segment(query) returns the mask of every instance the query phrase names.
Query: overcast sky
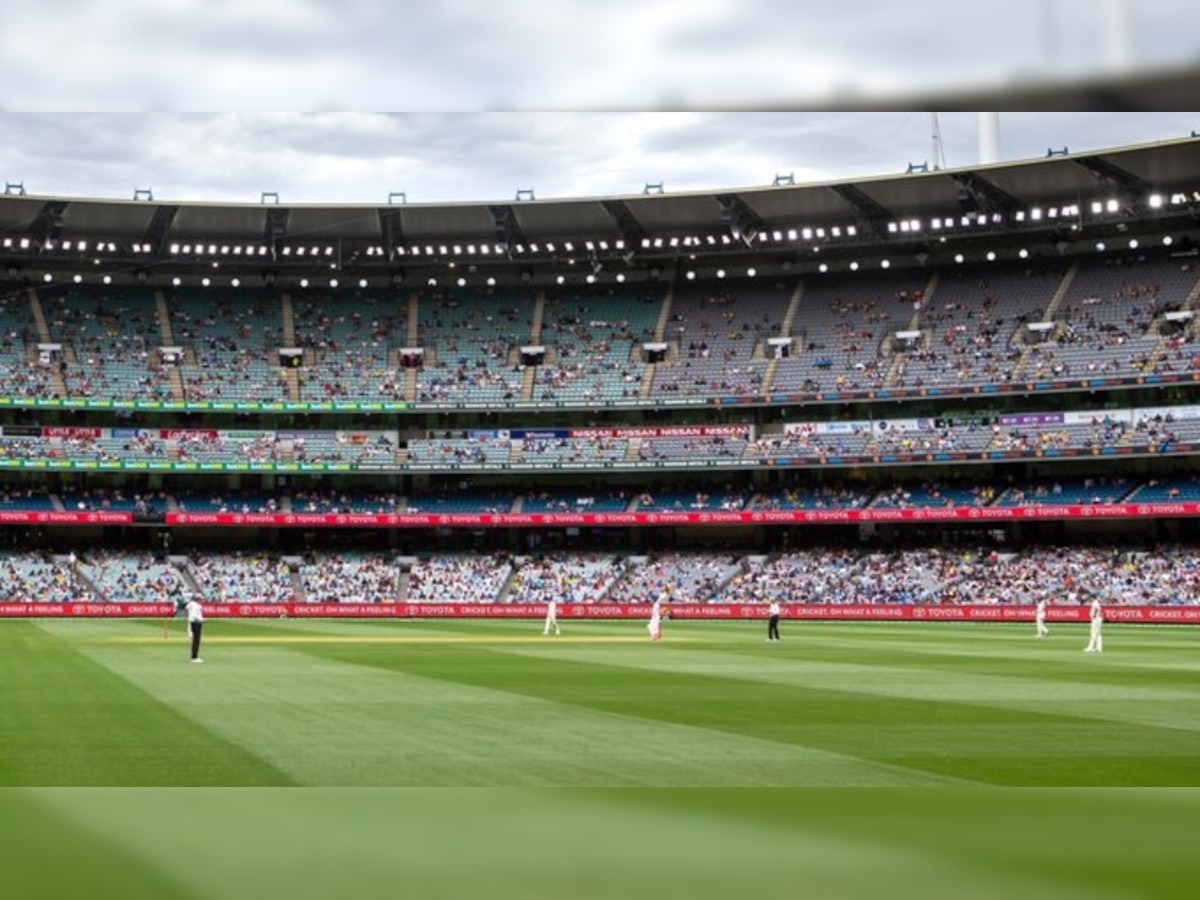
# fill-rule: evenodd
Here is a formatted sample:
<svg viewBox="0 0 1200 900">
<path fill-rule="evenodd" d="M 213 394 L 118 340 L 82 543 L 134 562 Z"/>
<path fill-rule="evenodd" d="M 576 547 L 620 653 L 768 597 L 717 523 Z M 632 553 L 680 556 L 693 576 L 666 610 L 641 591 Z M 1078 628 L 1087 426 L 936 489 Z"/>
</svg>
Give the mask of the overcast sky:
<svg viewBox="0 0 1200 900">
<path fill-rule="evenodd" d="M 277 192 L 283 202 L 385 202 L 390 192 L 404 192 L 410 202 L 512 199 L 518 189 L 533 189 L 540 198 L 640 192 L 647 182 L 661 182 L 667 191 L 761 185 L 784 173 L 809 181 L 894 173 L 931 158 L 929 113 L 698 112 L 766 107 L 859 108 L 890 98 L 1183 68 L 1200 72 L 1200 5 L 1193 0 L 863 0 L 839 4 L 776 0 L 443 0 L 420 4 L 406 0 L 108 0 L 44 0 L 6 6 L 0 33 L 0 175 L 36 194 L 130 198 L 136 188 L 152 189 L 155 199 L 258 202 L 262 191 Z M 1001 151 L 1005 159 L 1042 157 L 1050 146 L 1078 151 L 1185 136 L 1200 128 L 1200 113 L 1005 113 Z M 950 167 L 977 161 L 976 124 L 971 113 L 943 113 L 941 123 Z M 401 109 L 413 112 L 389 114 L 346 112 L 355 109 Z"/>
<path fill-rule="evenodd" d="M 662 182 L 666 192 L 764 185 L 780 174 L 793 174 L 798 182 L 892 174 L 931 158 L 931 116 L 928 112 L 860 113 L 760 113 L 162 114 L 0 114 L 0 176 L 34 194 L 132 199 L 134 189 L 150 189 L 156 200 L 258 202 L 263 191 L 278 192 L 283 203 L 384 203 L 390 191 L 404 192 L 409 202 L 512 200 L 518 189 L 533 189 L 538 199 L 641 192 L 647 182 Z M 1188 136 L 1200 123 L 1200 113 L 1004 113 L 1001 118 L 1001 151 L 1006 159 L 1042 157 L 1050 147 L 1080 151 Z M 976 114 L 944 113 L 939 116 L 948 166 L 972 165 L 978 160 Z"/>
</svg>

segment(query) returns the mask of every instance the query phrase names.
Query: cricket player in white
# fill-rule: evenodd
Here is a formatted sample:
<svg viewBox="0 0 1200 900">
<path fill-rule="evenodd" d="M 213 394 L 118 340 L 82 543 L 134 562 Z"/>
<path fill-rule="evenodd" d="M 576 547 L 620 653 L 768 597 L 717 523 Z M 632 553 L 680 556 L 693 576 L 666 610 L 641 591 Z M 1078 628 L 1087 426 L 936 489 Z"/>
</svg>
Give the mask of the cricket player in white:
<svg viewBox="0 0 1200 900">
<path fill-rule="evenodd" d="M 778 625 L 779 619 L 781 612 L 781 605 L 777 600 L 773 600 L 769 603 L 768 610 L 768 642 L 776 642 L 780 640 Z"/>
<path fill-rule="evenodd" d="M 1045 620 L 1047 603 L 1047 599 L 1044 597 L 1038 600 L 1035 613 L 1036 629 L 1036 636 L 1039 638 L 1048 636 L 1048 630 L 1045 624 Z"/>
<path fill-rule="evenodd" d="M 204 617 L 202 606 L 197 598 L 192 597 L 187 604 L 186 610 L 189 626 L 189 632 L 191 639 L 191 662 L 196 663 L 204 662 L 199 656 Z"/>
<path fill-rule="evenodd" d="M 662 637 L 661 618 L 662 620 L 662 603 L 663 599 L 660 595 L 653 603 L 647 627 L 652 641 L 659 641 Z"/>
<path fill-rule="evenodd" d="M 556 599 L 550 598 L 547 603 L 547 607 L 543 635 L 546 636 L 550 635 L 552 628 L 555 635 L 559 635 L 560 631 L 557 622 L 557 609 L 558 603 Z"/>
<path fill-rule="evenodd" d="M 1104 619 L 1103 610 L 1098 596 L 1093 596 L 1089 611 L 1090 625 L 1090 637 L 1085 652 L 1102 652 L 1102 627 Z"/>
</svg>

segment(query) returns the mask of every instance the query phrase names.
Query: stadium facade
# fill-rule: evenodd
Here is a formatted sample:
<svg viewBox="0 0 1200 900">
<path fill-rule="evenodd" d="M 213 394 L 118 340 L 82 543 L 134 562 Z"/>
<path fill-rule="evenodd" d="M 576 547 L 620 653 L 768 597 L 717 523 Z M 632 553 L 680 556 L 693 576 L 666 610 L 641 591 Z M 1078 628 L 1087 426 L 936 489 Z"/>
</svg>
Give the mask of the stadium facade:
<svg viewBox="0 0 1200 900">
<path fill-rule="evenodd" d="M 1100 546 L 1082 560 L 1136 569 L 1148 557 L 1172 590 L 1147 591 L 1146 604 L 1186 605 L 1200 496 L 1200 354 L 1194 315 L 1200 300 L 1200 139 L 1069 156 L 826 184 L 545 201 L 526 193 L 509 202 L 356 206 L 179 203 L 28 196 L 18 185 L 1 198 L 0 512 L 15 566 L 28 576 L 7 600 L 45 600 L 28 585 L 58 585 L 61 601 L 155 600 L 141 571 L 185 568 L 191 588 L 253 550 L 245 600 L 272 601 L 536 603 L 552 587 L 587 602 L 640 602 L 667 580 L 695 603 L 761 599 L 728 593 L 742 575 L 803 553 L 889 554 L 887 588 L 850 599 L 905 605 L 1026 602 L 1030 588 L 987 596 L 988 573 L 962 571 L 1060 547 Z M 436 565 L 460 552 L 492 572 L 466 597 L 470 561 L 443 573 L 457 595 L 438 594 Z M 932 554 L 962 552 L 954 575 Z M 855 561 L 864 582 L 880 571 Z"/>
</svg>

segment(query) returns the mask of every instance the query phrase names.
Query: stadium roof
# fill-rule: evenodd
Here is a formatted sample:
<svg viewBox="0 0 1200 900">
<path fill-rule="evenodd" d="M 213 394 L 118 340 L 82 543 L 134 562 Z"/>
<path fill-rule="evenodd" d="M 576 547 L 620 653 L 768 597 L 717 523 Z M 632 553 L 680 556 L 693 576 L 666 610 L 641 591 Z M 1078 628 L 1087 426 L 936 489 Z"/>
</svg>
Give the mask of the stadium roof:
<svg viewBox="0 0 1200 900">
<path fill-rule="evenodd" d="M 741 251 L 776 231 L 839 227 L 861 244 L 886 242 L 896 222 L 980 214 L 1004 223 L 1039 208 L 1105 205 L 1107 214 L 1120 210 L 1129 216 L 1191 215 L 1200 208 L 1200 137 L 1028 161 L 814 184 L 765 186 L 701 192 L 629 195 L 613 197 L 440 204 L 322 205 L 281 204 L 270 194 L 259 204 L 172 202 L 145 198 L 126 201 L 26 195 L 18 184 L 0 198 L 0 257 L 18 262 L 38 256 L 56 258 L 73 249 L 154 263 L 199 259 L 216 244 L 236 245 L 259 264 L 305 247 L 308 257 L 333 254 L 340 261 L 395 263 L 408 253 L 428 263 L 454 253 L 452 245 L 480 244 L 476 251 L 512 259 L 516 247 L 531 263 L 545 254 L 545 242 L 605 242 L 609 248 L 648 257 L 667 252 L 685 235 L 698 248 L 726 245 Z M 1151 194 L 1176 198 L 1174 210 L 1150 205 Z"/>
</svg>

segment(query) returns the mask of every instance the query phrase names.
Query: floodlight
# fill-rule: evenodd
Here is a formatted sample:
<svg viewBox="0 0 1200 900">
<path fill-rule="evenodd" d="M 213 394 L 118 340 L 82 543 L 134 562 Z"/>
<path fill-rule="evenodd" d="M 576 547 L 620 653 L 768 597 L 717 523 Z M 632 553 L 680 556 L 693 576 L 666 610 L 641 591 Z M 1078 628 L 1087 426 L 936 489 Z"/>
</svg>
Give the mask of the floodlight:
<svg viewBox="0 0 1200 900">
<path fill-rule="evenodd" d="M 180 287 L 182 282 L 180 277 L 175 276 L 171 282 L 174 287 Z"/>
<path fill-rule="evenodd" d="M 308 288 L 309 284 L 309 280 L 306 278 L 301 278 L 298 285 L 302 288 Z"/>
<path fill-rule="evenodd" d="M 240 279 L 236 277 L 231 279 L 231 286 L 235 288 L 240 287 Z"/>
<path fill-rule="evenodd" d="M 859 268 L 859 263 L 856 261 L 852 261 L 849 265 L 850 271 L 857 271 Z"/>
<path fill-rule="evenodd" d="M 207 277 L 203 277 L 201 280 L 201 286 L 208 288 L 211 284 L 211 280 Z"/>
<path fill-rule="evenodd" d="M 695 279 L 696 274 L 693 270 L 688 270 L 685 274 L 686 279 L 690 281 Z"/>
<path fill-rule="evenodd" d="M 882 269 L 889 269 L 891 265 L 890 260 L 887 259 L 883 259 L 880 264 Z"/>
<path fill-rule="evenodd" d="M 332 277 L 329 281 L 329 288 L 336 289 L 339 285 L 338 279 Z"/>
<path fill-rule="evenodd" d="M 626 279 L 625 273 L 618 273 L 616 276 L 616 281 L 619 283 L 624 283 Z"/>
<path fill-rule="evenodd" d="M 1173 243 L 1173 239 L 1171 235 L 1167 235 L 1162 238 L 1162 242 L 1164 246 L 1171 246 Z"/>
<path fill-rule="evenodd" d="M 1102 241 L 1098 241 L 1095 245 L 1095 250 L 1098 252 L 1103 252 L 1106 248 L 1106 244 Z"/>
<path fill-rule="evenodd" d="M 103 276 L 102 281 L 105 285 L 110 285 L 112 282 L 112 276 L 107 274 Z"/>
<path fill-rule="evenodd" d="M 1164 204 L 1164 197 L 1160 194 L 1152 194 L 1148 199 L 1149 206 L 1153 209 L 1160 209 Z"/>
<path fill-rule="evenodd" d="M 995 261 L 997 256 L 995 251 L 988 251 L 985 258 L 989 261 Z"/>
<path fill-rule="evenodd" d="M 1120 205 L 1118 200 L 1114 199 L 1109 199 L 1106 203 L 1106 211 L 1110 213 L 1115 213 L 1119 211 Z"/>
<path fill-rule="evenodd" d="M 559 285 L 563 285 L 565 282 L 565 276 L 559 274 L 556 279 L 556 283 Z"/>
<path fill-rule="evenodd" d="M 456 282 L 457 286 L 461 288 L 461 287 L 465 287 L 467 283 L 465 277 L 459 277 Z"/>
<path fill-rule="evenodd" d="M 366 278 L 361 278 L 358 283 L 359 288 L 364 289 L 368 288 L 368 282 Z"/>
<path fill-rule="evenodd" d="M 964 262 L 964 256 L 961 252 L 955 255 L 954 260 L 956 263 L 961 264 Z"/>
<path fill-rule="evenodd" d="M 1134 238 L 1129 240 L 1129 248 L 1132 250 L 1138 249 L 1140 245 L 1139 239 Z"/>
<path fill-rule="evenodd" d="M 828 272 L 828 264 L 822 262 L 818 267 L 818 271 L 823 274 Z"/>
<path fill-rule="evenodd" d="M 726 276 L 726 271 L 722 268 L 717 270 L 715 274 L 718 279 L 724 279 Z"/>
<path fill-rule="evenodd" d="M 76 285 L 82 283 L 83 279 L 82 275 L 78 274 L 73 276 L 73 281 Z"/>
<path fill-rule="evenodd" d="M 753 267 L 749 267 L 746 271 L 746 275 L 751 278 L 756 277 L 758 271 Z"/>
<path fill-rule="evenodd" d="M 1029 251 L 1025 248 L 1021 248 L 1018 253 L 1019 258 L 1023 259 L 1027 259 L 1029 255 Z"/>
<path fill-rule="evenodd" d="M 489 276 L 486 281 L 486 282 L 489 287 L 493 287 L 496 285 L 496 281 L 495 277 Z"/>
</svg>

